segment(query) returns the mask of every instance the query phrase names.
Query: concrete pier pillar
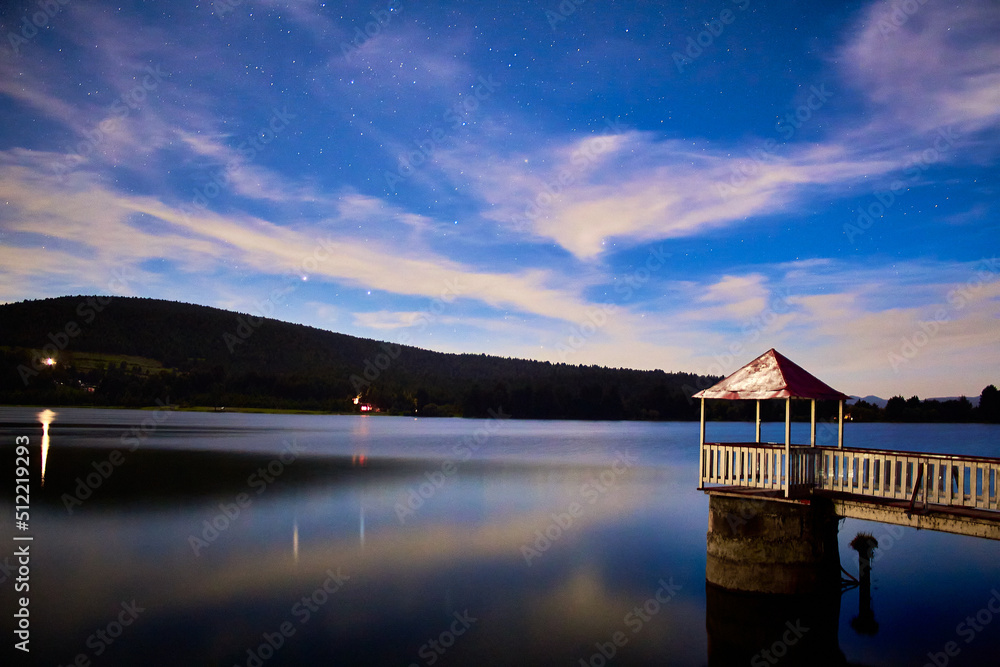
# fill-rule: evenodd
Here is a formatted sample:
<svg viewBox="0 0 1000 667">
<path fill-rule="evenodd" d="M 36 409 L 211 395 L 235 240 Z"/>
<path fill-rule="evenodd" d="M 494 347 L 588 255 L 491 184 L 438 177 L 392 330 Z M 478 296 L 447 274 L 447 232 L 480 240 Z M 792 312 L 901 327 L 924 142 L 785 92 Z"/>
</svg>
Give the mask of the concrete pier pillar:
<svg viewBox="0 0 1000 667">
<path fill-rule="evenodd" d="M 807 595 L 839 590 L 840 574 L 839 546 L 837 541 L 838 519 L 830 502 L 817 498 L 802 502 L 779 499 L 756 499 L 725 493 L 710 493 L 706 578 L 709 583 L 731 591 L 788 595 Z"/>
</svg>

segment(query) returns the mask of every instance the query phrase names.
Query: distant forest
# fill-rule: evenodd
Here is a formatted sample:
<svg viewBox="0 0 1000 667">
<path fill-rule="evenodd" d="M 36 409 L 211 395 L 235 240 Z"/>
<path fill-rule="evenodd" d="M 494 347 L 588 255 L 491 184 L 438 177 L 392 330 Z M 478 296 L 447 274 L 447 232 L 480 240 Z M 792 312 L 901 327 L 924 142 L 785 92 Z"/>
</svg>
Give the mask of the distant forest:
<svg viewBox="0 0 1000 667">
<path fill-rule="evenodd" d="M 359 412 L 365 406 L 382 413 L 404 415 L 485 417 L 492 412 L 528 419 L 698 420 L 698 402 L 689 396 L 721 379 L 687 373 L 584 366 L 467 354 L 448 354 L 344 335 L 310 327 L 202 306 L 144 298 L 76 296 L 0 305 L 0 403 L 15 405 L 144 407 L 163 402 L 182 407 L 285 409 L 345 413 Z M 1000 421 L 1000 398 L 994 386 L 984 389 L 977 409 L 967 399 L 941 402 L 894 397 L 884 409 L 862 402 L 847 408 L 855 421 Z M 728 421 L 753 419 L 753 402 L 709 401 L 709 417 Z M 766 419 L 783 419 L 783 407 L 775 401 L 765 403 Z M 808 418 L 808 402 L 793 402 L 795 418 Z M 821 418 L 836 413 L 836 404 L 820 405 Z"/>
<path fill-rule="evenodd" d="M 174 405 L 238 408 L 298 409 L 346 413 L 359 411 L 362 403 L 389 414 L 483 417 L 491 410 L 522 418 L 575 419 L 696 419 L 697 407 L 684 387 L 706 386 L 718 379 L 689 374 L 570 365 L 468 354 L 447 354 L 344 335 L 310 327 L 202 306 L 137 298 L 77 296 L 0 305 L 0 402 L 10 404 L 148 406 L 167 399 Z M 56 365 L 47 367 L 39 359 L 56 357 Z"/>
</svg>

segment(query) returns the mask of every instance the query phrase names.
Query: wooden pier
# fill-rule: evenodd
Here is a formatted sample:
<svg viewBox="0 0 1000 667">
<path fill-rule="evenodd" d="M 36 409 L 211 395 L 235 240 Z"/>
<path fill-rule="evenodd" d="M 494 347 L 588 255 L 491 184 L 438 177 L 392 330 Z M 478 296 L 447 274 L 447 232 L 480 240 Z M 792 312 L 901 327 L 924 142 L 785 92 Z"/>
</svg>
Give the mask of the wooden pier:
<svg viewBox="0 0 1000 667">
<path fill-rule="evenodd" d="M 710 388 L 694 394 L 703 401 L 700 436 L 699 487 L 707 492 L 801 503 L 820 497 L 831 501 L 838 516 L 861 519 L 1000 540 L 1000 458 L 844 447 L 843 403 L 847 396 L 833 389 L 772 349 Z M 722 443 L 705 441 L 705 399 L 757 400 L 757 442 Z M 760 400 L 783 398 L 786 402 L 785 443 L 760 443 Z M 816 400 L 839 400 L 838 446 L 816 446 Z M 810 445 L 791 444 L 790 432 L 792 399 L 812 400 Z"/>
<path fill-rule="evenodd" d="M 835 511 L 840 516 L 1000 540 L 1000 458 L 849 448 L 816 447 L 797 445 L 791 446 L 790 485 L 785 478 L 784 445 L 772 443 L 706 443 L 702 449 L 701 488 L 707 491 L 741 495 L 761 499 L 801 501 L 821 496 L 833 501 Z"/>
</svg>

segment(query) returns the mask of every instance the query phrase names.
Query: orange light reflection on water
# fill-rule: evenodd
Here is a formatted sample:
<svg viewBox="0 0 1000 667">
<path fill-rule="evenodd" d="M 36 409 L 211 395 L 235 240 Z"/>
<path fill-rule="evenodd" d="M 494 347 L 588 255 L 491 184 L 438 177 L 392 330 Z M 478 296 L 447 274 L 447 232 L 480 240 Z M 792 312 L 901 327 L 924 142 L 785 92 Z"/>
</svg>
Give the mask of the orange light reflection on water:
<svg viewBox="0 0 1000 667">
<path fill-rule="evenodd" d="M 50 444 L 49 426 L 57 415 L 57 413 L 47 409 L 37 414 L 37 417 L 42 425 L 43 432 L 41 446 L 41 485 L 44 486 L 46 468 L 47 464 L 48 452 Z"/>
</svg>

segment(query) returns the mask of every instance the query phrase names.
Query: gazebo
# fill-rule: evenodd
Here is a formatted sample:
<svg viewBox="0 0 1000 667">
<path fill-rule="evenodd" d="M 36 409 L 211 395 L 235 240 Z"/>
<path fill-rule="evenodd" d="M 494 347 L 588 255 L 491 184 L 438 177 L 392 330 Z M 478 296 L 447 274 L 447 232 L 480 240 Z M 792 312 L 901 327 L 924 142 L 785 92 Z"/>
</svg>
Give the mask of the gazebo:
<svg viewBox="0 0 1000 667">
<path fill-rule="evenodd" d="M 785 496 L 789 497 L 791 485 L 790 470 L 792 462 L 791 427 L 791 399 L 806 399 L 811 401 L 810 447 L 816 447 L 816 400 L 835 400 L 839 401 L 838 440 L 838 449 L 843 448 L 844 402 L 848 396 L 832 388 L 772 348 L 710 388 L 698 392 L 692 397 L 701 399 L 699 484 L 705 481 L 705 449 L 706 399 L 739 400 L 756 400 L 756 450 L 761 446 L 761 419 L 760 400 L 785 398 L 784 486 Z M 772 481 L 766 485 L 775 488 L 781 485 Z M 759 478 L 761 473 L 759 464 L 755 469 Z M 747 451 L 740 454 L 749 457 L 752 453 Z"/>
</svg>

